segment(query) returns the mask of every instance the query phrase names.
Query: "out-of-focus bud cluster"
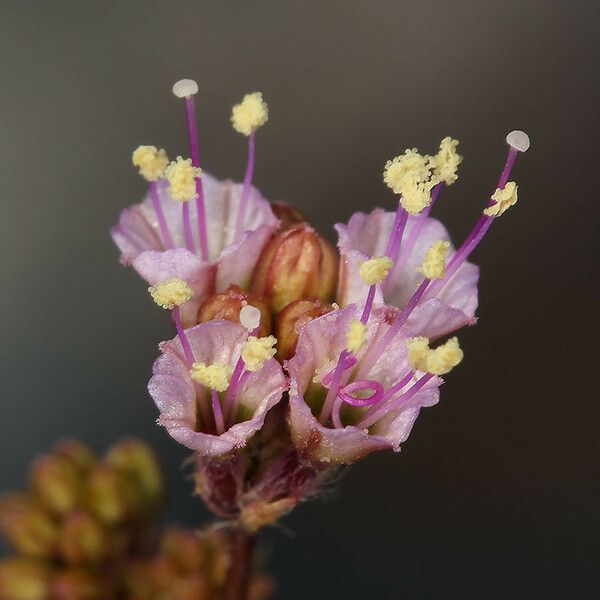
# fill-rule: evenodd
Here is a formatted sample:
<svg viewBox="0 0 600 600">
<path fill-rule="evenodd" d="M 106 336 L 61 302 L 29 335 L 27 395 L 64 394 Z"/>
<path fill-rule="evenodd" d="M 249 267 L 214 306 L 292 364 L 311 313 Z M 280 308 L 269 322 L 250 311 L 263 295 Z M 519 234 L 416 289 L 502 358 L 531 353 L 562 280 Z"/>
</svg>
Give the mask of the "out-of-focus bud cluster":
<svg viewBox="0 0 600 600">
<path fill-rule="evenodd" d="M 154 558 L 135 561 L 130 565 L 125 584 L 129 600 L 215 600 L 220 597 L 231 565 L 230 535 L 226 529 L 215 529 L 200 533 L 178 528 L 173 528 L 166 531 L 161 541 L 159 553 Z M 274 590 L 274 582 L 268 575 L 261 573 L 253 573 L 249 585 L 248 600 L 269 600 Z"/>
<path fill-rule="evenodd" d="M 30 470 L 29 489 L 22 493 L 7 494 L 0 499 L 0 531 L 15 555 L 0 562 L 0 600 L 108 600 L 118 598 L 124 568 L 131 557 L 150 551 L 155 544 L 157 518 L 160 514 L 165 492 L 162 471 L 152 451 L 142 442 L 129 438 L 111 448 L 102 459 L 98 457 L 86 446 L 76 441 L 66 441 L 59 444 L 50 452 L 36 459 Z"/>
</svg>

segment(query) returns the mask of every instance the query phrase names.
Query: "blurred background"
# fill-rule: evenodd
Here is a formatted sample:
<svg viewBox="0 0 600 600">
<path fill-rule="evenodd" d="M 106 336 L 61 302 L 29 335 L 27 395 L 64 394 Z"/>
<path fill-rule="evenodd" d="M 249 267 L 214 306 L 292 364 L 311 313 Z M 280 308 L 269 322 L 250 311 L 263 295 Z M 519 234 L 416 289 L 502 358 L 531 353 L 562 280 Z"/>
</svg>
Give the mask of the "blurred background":
<svg viewBox="0 0 600 600">
<path fill-rule="evenodd" d="M 0 140 L 2 283 L 0 288 L 1 334 L 0 491 L 21 487 L 29 461 L 63 435 L 85 439 L 99 450 L 125 434 L 139 435 L 158 449 L 170 479 L 169 521 L 195 527 L 208 518 L 182 466 L 187 453 L 154 424 L 157 413 L 145 389 L 159 341 L 172 334 L 167 317 L 148 300 L 145 283 L 121 265 L 108 233 L 123 207 L 141 199 L 145 185 L 130 164 L 130 152 L 140 143 L 164 146 L 171 155 L 187 152 L 183 104 L 171 95 L 171 84 L 182 76 L 197 79 L 201 146 L 205 168 L 219 177 L 243 178 L 246 142 L 229 126 L 230 107 L 248 91 L 261 90 L 270 106 L 270 121 L 257 137 L 256 184 L 267 198 L 287 200 L 299 207 L 333 240 L 333 223 L 347 220 L 353 211 L 394 205 L 380 177 L 385 160 L 413 146 L 431 154 L 445 135 L 457 136 L 464 159 L 458 182 L 444 193 L 434 212 L 460 243 L 492 190 L 505 160 L 505 133 L 517 127 L 532 136 L 531 151 L 519 157 L 514 175 L 520 186 L 519 205 L 504 216 L 473 257 L 481 268 L 479 325 L 461 333 L 467 359 L 447 380 L 439 406 L 423 411 L 401 454 L 374 455 L 344 473 L 334 497 L 303 505 L 265 536 L 265 547 L 283 598 L 557 598 L 598 594 L 600 408 L 590 372 L 597 367 L 597 189 L 599 4 L 591 1 L 528 0 L 432 1 L 152 1 L 93 2 L 8 0 L 0 4 Z"/>
</svg>

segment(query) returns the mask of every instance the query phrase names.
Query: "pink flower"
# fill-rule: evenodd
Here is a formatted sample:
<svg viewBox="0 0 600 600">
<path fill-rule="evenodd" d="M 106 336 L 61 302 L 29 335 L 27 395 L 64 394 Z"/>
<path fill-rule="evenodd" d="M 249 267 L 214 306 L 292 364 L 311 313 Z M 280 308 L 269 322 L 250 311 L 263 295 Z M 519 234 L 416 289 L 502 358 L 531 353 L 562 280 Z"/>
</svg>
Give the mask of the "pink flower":
<svg viewBox="0 0 600 600">
<path fill-rule="evenodd" d="M 359 212 L 354 214 L 347 224 L 336 224 L 341 260 L 338 293 L 338 301 L 341 305 L 356 304 L 363 305 L 370 288 L 359 275 L 360 264 L 373 256 L 383 255 L 390 237 L 395 217 L 394 213 L 375 208 L 370 214 Z M 436 339 L 465 325 L 470 325 L 476 322 L 474 315 L 478 303 L 477 288 L 479 268 L 465 261 L 448 280 L 434 297 L 424 296 L 411 313 L 406 324 L 408 328 L 416 334 Z M 404 307 L 417 288 L 419 281 L 423 280 L 423 274 L 418 270 L 429 247 L 438 240 L 449 240 L 448 232 L 440 222 L 425 215 L 409 216 L 403 234 L 398 258 L 384 283 L 376 289 L 374 306 L 385 304 L 398 308 Z M 450 246 L 448 260 L 454 255 L 454 248 Z"/>
<path fill-rule="evenodd" d="M 174 439 L 204 456 L 221 456 L 244 446 L 251 436 L 262 427 L 268 410 L 279 402 L 287 388 L 286 378 L 279 363 L 272 358 L 265 360 L 260 369 L 253 371 L 244 371 L 236 380 L 232 380 L 228 390 L 217 393 L 194 380 L 190 372 L 190 366 L 179 338 L 160 343 L 161 356 L 155 361 L 148 389 L 160 412 L 158 423 L 164 426 Z M 242 350 L 248 339 L 248 331 L 240 325 L 229 321 L 214 320 L 186 330 L 185 334 L 192 352 L 195 364 L 217 365 L 230 374 L 240 362 Z M 220 405 L 224 426 L 222 433 L 217 434 L 211 403 L 215 399 Z"/>
<path fill-rule="evenodd" d="M 318 318 L 305 325 L 301 332 L 295 356 L 284 364 L 290 376 L 290 395 L 288 421 L 293 441 L 300 453 L 314 463 L 321 465 L 350 464 L 376 450 L 389 449 L 399 451 L 401 443 L 406 440 L 421 408 L 438 402 L 438 388 L 442 381 L 439 377 L 413 370 L 408 361 L 405 341 L 413 334 L 404 327 L 375 361 L 370 355 L 376 342 L 389 327 L 384 310 L 374 311 L 366 327 L 364 343 L 355 356 L 347 351 L 347 336 L 352 323 L 360 317 L 361 312 L 356 306 L 349 306 Z M 335 380 L 335 366 L 341 356 L 340 362 L 348 361 L 349 368 L 344 371 L 340 380 Z M 353 398 L 353 393 L 368 389 L 373 392 L 373 402 L 364 396 Z M 373 366 L 362 372 L 365 362 L 372 362 Z M 357 403 L 353 406 L 342 401 L 342 397 Z M 338 393 L 329 393 L 332 387 L 338 388 Z"/>
<path fill-rule="evenodd" d="M 113 239 L 121 251 L 121 261 L 125 264 L 131 264 L 150 285 L 175 277 L 185 280 L 194 289 L 194 297 L 180 308 L 184 325 L 188 326 L 196 323 L 196 316 L 199 306 L 208 295 L 225 290 L 231 284 L 247 287 L 262 249 L 277 227 L 279 222 L 271 210 L 270 205 L 255 188 L 251 186 L 245 211 L 243 232 L 236 242 L 234 238 L 243 185 L 227 181 L 221 182 L 204 172 L 202 179 L 206 210 L 206 220 L 209 260 L 205 261 L 195 253 L 186 248 L 182 219 L 182 203 L 171 200 L 166 180 L 160 180 L 156 185 L 158 198 L 172 242 L 172 247 L 164 242 L 156 212 L 149 194 L 142 202 L 123 210 L 118 224 L 111 229 Z M 189 202 L 190 220 L 195 224 L 197 207 L 195 202 Z M 198 232 L 195 226 L 192 230 L 195 247 L 199 247 Z"/>
</svg>

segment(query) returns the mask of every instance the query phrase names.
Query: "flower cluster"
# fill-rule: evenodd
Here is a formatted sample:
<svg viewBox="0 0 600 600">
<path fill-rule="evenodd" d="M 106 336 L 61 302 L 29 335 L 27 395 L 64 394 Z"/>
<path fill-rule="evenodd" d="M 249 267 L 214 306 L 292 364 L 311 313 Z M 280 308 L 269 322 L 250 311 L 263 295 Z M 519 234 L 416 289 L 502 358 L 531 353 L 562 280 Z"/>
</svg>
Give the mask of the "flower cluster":
<svg viewBox="0 0 600 600">
<path fill-rule="evenodd" d="M 530 144 L 526 134 L 517 130 L 508 135 L 508 156 L 497 185 L 469 236 L 456 250 L 442 224 L 428 215 L 447 186 L 454 184 L 461 159 L 455 139 L 444 137 L 436 154 L 426 155 L 411 147 L 385 164 L 383 180 L 395 195 L 393 209 L 354 214 L 346 224 L 337 224 L 338 251 L 314 230 L 297 210 L 281 203 L 269 203 L 253 185 L 256 133 L 269 116 L 261 93 L 248 94 L 232 111 L 232 126 L 247 138 L 248 156 L 243 183 L 219 182 L 200 168 L 194 99 L 198 87 L 191 79 L 176 83 L 174 93 L 185 100 L 191 158 L 168 163 L 165 151 L 143 145 L 134 152 L 133 160 L 150 187 L 144 201 L 124 211 L 112 232 L 124 264 L 131 265 L 150 285 L 150 293 L 158 305 L 171 311 L 177 335 L 162 344 L 148 387 L 160 413 L 158 421 L 176 440 L 195 452 L 197 489 L 211 509 L 219 516 L 236 519 L 250 532 L 274 521 L 322 483 L 335 467 L 352 463 L 379 449 L 400 450 L 422 408 L 436 404 L 443 377 L 464 358 L 456 336 L 441 342 L 440 338 L 476 321 L 478 268 L 467 260 L 497 218 L 517 201 L 517 185 L 509 179 L 518 152 L 525 152 Z"/>
</svg>

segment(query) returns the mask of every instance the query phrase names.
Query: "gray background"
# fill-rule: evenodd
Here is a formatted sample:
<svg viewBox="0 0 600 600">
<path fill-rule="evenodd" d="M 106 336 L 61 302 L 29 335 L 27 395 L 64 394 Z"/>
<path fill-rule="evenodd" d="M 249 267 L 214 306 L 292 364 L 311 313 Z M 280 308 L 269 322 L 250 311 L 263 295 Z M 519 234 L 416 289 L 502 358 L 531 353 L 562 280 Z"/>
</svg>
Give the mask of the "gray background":
<svg viewBox="0 0 600 600">
<path fill-rule="evenodd" d="M 431 153 L 446 133 L 458 137 L 465 157 L 458 183 L 445 193 L 435 211 L 458 241 L 465 236 L 494 184 L 505 157 L 504 134 L 516 127 L 529 131 L 533 148 L 517 162 L 520 204 L 503 217 L 474 257 L 481 266 L 479 325 L 461 335 L 467 359 L 448 379 L 440 405 L 423 412 L 401 455 L 379 454 L 352 468 L 342 480 L 335 500 L 305 504 L 265 538 L 284 599 L 328 598 L 557 597 L 597 593 L 598 503 L 598 394 L 589 376 L 596 367 L 596 297 L 598 132 L 598 4 L 590 1 L 348 1 L 318 2 L 154 2 L 2 2 L 0 9 L 0 141 L 2 280 L 0 299 L 2 314 L 0 489 L 22 486 L 28 462 L 62 435 L 80 436 L 100 449 L 124 434 L 137 434 L 155 445 L 168 469 L 172 492 L 169 520 L 195 525 L 208 518 L 179 467 L 187 453 L 154 424 L 156 412 L 144 388 L 160 341 L 171 334 L 166 315 L 155 309 L 136 274 L 120 267 L 108 231 L 122 207 L 140 199 L 144 186 L 130 165 L 130 151 L 139 143 L 162 145 L 173 155 L 187 152 L 182 105 L 171 96 L 170 85 L 183 75 L 199 80 L 201 150 L 207 170 L 221 177 L 243 177 L 245 145 L 228 123 L 230 107 L 247 91 L 262 90 L 271 106 L 271 121 L 258 135 L 256 183 L 270 199 L 285 199 L 300 206 L 325 233 L 356 210 L 393 204 L 380 179 L 384 160 L 413 145 Z"/>
</svg>

